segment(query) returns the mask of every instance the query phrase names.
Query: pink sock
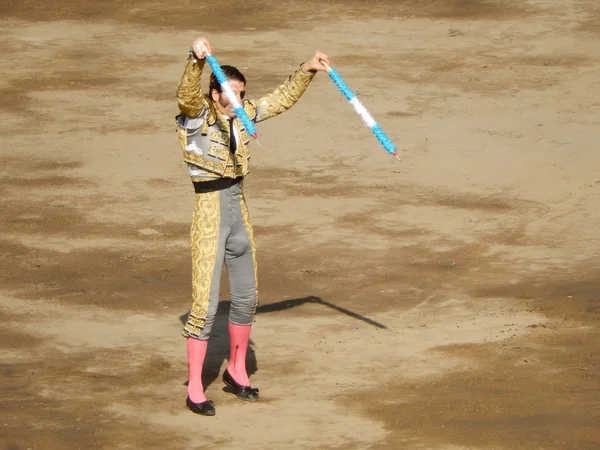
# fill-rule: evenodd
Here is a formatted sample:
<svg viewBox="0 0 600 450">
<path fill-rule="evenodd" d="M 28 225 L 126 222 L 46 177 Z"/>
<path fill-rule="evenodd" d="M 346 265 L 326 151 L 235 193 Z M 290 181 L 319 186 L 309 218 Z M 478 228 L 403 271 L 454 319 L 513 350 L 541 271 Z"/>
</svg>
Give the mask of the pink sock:
<svg viewBox="0 0 600 450">
<path fill-rule="evenodd" d="M 206 399 L 202 382 L 202 372 L 204 360 L 206 355 L 208 340 L 200 340 L 192 338 L 187 338 L 187 347 L 188 369 L 188 394 L 192 402 L 197 403 L 203 403 Z"/>
<path fill-rule="evenodd" d="M 236 382 L 243 386 L 250 386 L 250 384 L 246 370 L 246 356 L 249 340 L 251 325 L 236 325 L 230 322 L 229 321 L 228 327 L 230 342 L 230 357 L 227 369 L 230 374 Z"/>
</svg>

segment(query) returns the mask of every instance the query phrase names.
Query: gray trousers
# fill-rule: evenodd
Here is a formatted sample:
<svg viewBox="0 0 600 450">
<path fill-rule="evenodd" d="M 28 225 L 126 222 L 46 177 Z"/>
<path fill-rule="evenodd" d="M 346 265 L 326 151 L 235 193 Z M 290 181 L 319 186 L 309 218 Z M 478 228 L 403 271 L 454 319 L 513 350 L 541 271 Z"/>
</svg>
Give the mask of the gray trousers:
<svg viewBox="0 0 600 450">
<path fill-rule="evenodd" d="M 232 323 L 239 325 L 248 325 L 252 324 L 258 303 L 257 296 L 257 281 L 254 237 L 243 192 L 243 181 L 217 191 L 196 193 L 195 206 L 191 229 L 192 271 L 192 307 L 183 331 L 183 336 L 204 340 L 209 338 L 216 314 L 219 300 L 220 282 L 223 264 L 227 269 L 231 300 L 229 319 Z"/>
</svg>

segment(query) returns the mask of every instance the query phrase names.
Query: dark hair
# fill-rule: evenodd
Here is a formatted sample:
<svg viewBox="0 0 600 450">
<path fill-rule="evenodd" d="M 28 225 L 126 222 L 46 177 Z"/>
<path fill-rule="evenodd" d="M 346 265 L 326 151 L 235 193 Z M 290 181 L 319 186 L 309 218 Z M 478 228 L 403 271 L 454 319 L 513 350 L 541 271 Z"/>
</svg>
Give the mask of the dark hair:
<svg viewBox="0 0 600 450">
<path fill-rule="evenodd" d="M 220 67 L 228 80 L 230 79 L 240 81 L 246 84 L 246 78 L 236 67 L 228 65 L 224 65 Z M 216 77 L 214 73 L 211 73 L 210 79 L 209 90 L 209 94 L 214 88 L 218 93 L 222 92 L 222 88 Z"/>
</svg>

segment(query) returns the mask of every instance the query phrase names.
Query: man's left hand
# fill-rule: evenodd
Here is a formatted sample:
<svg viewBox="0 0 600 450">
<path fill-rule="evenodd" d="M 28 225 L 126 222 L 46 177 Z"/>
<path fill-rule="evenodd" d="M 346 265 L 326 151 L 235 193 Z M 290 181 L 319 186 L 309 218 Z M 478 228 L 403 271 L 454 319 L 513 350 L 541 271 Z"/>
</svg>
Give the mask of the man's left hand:
<svg viewBox="0 0 600 450">
<path fill-rule="evenodd" d="M 303 64 L 303 70 L 306 72 L 327 71 L 328 67 L 326 66 L 331 66 L 327 55 L 317 50 L 312 58 Z"/>
</svg>

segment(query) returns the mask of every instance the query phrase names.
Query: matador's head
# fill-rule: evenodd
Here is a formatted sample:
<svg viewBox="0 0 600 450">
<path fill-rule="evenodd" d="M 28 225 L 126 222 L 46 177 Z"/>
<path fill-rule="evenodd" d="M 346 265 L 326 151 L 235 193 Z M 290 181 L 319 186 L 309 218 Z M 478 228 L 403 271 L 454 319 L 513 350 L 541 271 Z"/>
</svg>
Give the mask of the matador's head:
<svg viewBox="0 0 600 450">
<path fill-rule="evenodd" d="M 217 110 L 231 118 L 235 118 L 236 114 L 231 103 L 213 72 L 210 77 L 209 92 L 209 97 L 213 102 Z M 224 65 L 221 68 L 227 79 L 233 91 L 237 96 L 240 103 L 242 102 L 245 96 L 246 80 L 245 76 L 234 66 Z"/>
</svg>

